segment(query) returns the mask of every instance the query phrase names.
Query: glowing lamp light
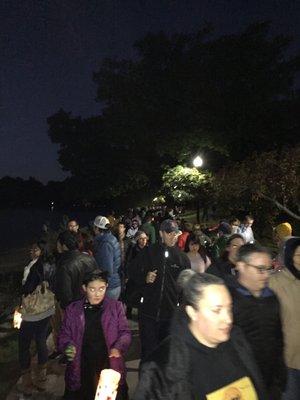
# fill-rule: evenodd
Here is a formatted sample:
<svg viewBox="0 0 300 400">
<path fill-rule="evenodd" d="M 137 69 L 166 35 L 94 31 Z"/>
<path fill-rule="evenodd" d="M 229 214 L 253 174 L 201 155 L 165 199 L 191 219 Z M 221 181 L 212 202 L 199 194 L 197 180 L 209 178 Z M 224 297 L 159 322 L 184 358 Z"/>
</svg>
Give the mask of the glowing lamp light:
<svg viewBox="0 0 300 400">
<path fill-rule="evenodd" d="M 120 373 L 114 370 L 110 369 L 105 369 L 101 371 L 101 372 L 97 389 L 95 397 L 95 400 L 115 400 L 116 398 L 118 386 L 121 377 Z"/>
<path fill-rule="evenodd" d="M 193 163 L 194 167 L 198 168 L 202 166 L 203 164 L 203 160 L 200 156 L 196 156 L 193 161 Z"/>
</svg>

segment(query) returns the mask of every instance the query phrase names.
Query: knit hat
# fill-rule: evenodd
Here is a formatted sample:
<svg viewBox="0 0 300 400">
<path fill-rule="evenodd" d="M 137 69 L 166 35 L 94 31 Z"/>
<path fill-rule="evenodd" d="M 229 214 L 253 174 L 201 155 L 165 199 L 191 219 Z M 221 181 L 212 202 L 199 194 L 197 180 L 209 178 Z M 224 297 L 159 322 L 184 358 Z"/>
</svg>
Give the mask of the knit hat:
<svg viewBox="0 0 300 400">
<path fill-rule="evenodd" d="M 290 236 L 292 236 L 292 226 L 287 221 L 276 226 L 275 229 L 274 229 L 280 239 L 282 240 L 287 237 Z"/>
</svg>

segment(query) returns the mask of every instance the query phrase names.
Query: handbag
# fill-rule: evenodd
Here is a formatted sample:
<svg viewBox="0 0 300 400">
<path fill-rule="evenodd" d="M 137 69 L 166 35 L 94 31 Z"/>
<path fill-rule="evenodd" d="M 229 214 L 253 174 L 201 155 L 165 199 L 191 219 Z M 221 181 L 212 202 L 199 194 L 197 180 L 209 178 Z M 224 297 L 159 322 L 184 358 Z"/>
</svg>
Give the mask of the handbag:
<svg viewBox="0 0 300 400">
<path fill-rule="evenodd" d="M 38 285 L 34 291 L 26 296 L 23 295 L 22 298 L 21 315 L 36 315 L 55 308 L 55 296 L 53 292 L 49 288 L 48 282 L 44 280 Z"/>
</svg>

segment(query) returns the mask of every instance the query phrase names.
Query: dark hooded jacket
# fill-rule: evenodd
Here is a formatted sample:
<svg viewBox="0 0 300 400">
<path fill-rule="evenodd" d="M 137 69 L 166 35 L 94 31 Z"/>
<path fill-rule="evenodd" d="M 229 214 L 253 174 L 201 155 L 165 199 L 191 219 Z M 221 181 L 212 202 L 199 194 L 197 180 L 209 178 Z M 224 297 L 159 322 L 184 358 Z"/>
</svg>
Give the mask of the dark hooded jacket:
<svg viewBox="0 0 300 400">
<path fill-rule="evenodd" d="M 206 400 L 206 395 L 225 386 L 245 376 L 249 377 L 255 388 L 259 400 L 268 400 L 261 376 L 255 362 L 250 348 L 239 328 L 234 328 L 229 341 L 221 344 L 216 348 L 209 348 L 201 344 L 193 337 L 188 328 L 188 322 L 181 309 L 175 316 L 171 336 L 167 337 L 142 365 L 140 379 L 133 400 Z M 230 369 L 223 367 L 229 365 Z"/>
<path fill-rule="evenodd" d="M 298 237 L 293 237 L 286 241 L 284 248 L 284 264 L 287 269 L 293 274 L 296 279 L 300 279 L 300 272 L 294 265 L 293 258 L 295 251 L 298 246 L 300 246 L 300 238 Z"/>
</svg>

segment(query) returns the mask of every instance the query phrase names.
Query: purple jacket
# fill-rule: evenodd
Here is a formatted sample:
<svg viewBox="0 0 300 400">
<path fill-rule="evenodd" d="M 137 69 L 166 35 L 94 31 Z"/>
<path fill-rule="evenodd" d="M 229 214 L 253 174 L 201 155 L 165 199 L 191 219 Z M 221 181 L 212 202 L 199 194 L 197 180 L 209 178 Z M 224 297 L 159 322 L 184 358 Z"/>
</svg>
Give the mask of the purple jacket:
<svg viewBox="0 0 300 400">
<path fill-rule="evenodd" d="M 63 352 L 70 343 L 76 347 L 76 354 L 74 360 L 67 365 L 65 377 L 66 385 L 68 389 L 74 391 L 79 389 L 81 385 L 81 358 L 82 344 L 85 327 L 85 319 L 83 306 L 85 299 L 81 299 L 72 303 L 66 308 L 62 325 L 58 340 L 59 351 Z M 130 345 L 131 341 L 131 332 L 124 311 L 122 303 L 116 300 L 105 297 L 103 301 L 104 308 L 101 319 L 104 335 L 107 347 L 109 353 L 112 348 L 118 349 L 123 356 L 119 358 L 109 358 L 110 368 L 111 368 L 121 373 L 121 383 L 125 382 L 126 374 L 126 370 L 124 356 Z"/>
</svg>

